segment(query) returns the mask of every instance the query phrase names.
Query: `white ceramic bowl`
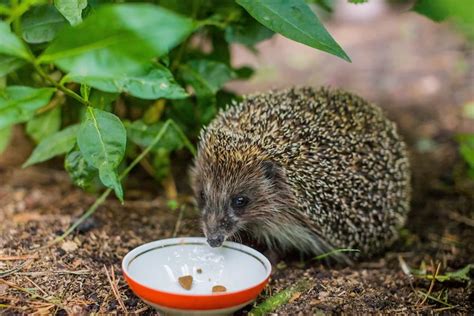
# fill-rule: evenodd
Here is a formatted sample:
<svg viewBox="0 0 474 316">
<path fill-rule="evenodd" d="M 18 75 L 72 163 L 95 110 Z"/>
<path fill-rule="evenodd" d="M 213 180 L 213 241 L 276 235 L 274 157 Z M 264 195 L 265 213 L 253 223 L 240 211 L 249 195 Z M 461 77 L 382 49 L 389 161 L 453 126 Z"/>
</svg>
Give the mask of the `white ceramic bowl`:
<svg viewBox="0 0 474 316">
<path fill-rule="evenodd" d="M 207 243 L 205 238 L 197 237 L 187 237 L 161 240 L 148 243 L 134 249 L 125 256 L 122 263 L 122 269 L 126 280 L 133 291 L 147 303 L 165 312 L 175 314 L 229 314 L 252 302 L 264 288 L 268 281 L 271 271 L 271 265 L 267 258 L 257 251 L 244 245 L 227 241 L 221 248 L 211 248 Z M 180 286 L 177 278 L 190 274 L 193 278 L 192 288 L 188 291 Z M 215 284 L 225 286 L 228 291 L 221 293 L 212 293 L 212 288 Z"/>
</svg>

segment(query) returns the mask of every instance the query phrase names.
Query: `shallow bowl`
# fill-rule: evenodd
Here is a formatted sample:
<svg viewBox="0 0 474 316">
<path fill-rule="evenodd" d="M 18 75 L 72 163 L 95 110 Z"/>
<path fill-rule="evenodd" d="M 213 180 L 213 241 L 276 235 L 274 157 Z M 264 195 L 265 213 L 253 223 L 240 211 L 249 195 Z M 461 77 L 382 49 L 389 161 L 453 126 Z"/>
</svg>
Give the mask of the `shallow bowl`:
<svg viewBox="0 0 474 316">
<path fill-rule="evenodd" d="M 238 243 L 226 241 L 221 248 L 209 248 L 205 238 L 197 237 L 167 239 L 151 242 L 140 246 L 129 252 L 123 259 L 122 268 L 126 280 L 133 292 L 148 304 L 168 314 L 198 315 L 229 314 L 241 308 L 255 300 L 267 283 L 271 272 L 271 264 L 263 254 L 249 247 Z M 190 274 L 194 279 L 190 290 L 183 289 L 177 279 Z M 215 284 L 226 287 L 226 292 L 212 293 L 212 288 Z"/>
</svg>

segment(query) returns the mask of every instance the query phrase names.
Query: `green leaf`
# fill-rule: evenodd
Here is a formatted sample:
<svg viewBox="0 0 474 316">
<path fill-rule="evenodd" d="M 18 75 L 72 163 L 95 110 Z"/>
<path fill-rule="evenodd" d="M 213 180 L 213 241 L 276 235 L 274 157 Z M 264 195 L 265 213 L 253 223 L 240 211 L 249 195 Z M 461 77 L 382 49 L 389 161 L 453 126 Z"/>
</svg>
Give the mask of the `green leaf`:
<svg viewBox="0 0 474 316">
<path fill-rule="evenodd" d="M 112 102 L 116 100 L 119 95 L 118 93 L 111 93 L 105 92 L 98 90 L 92 90 L 89 100 L 94 107 L 110 112 L 112 111 Z"/>
<path fill-rule="evenodd" d="M 4 76 L 13 71 L 19 68 L 25 64 L 24 60 L 14 56 L 9 56 L 1 54 L 0 55 L 0 77 Z"/>
<path fill-rule="evenodd" d="M 163 127 L 164 123 L 160 122 L 148 125 L 141 120 L 137 120 L 126 124 L 127 134 L 130 140 L 134 143 L 144 148 L 149 146 L 152 142 L 156 135 L 160 132 Z M 167 129 L 161 141 L 157 145 L 152 148 L 153 151 L 158 151 L 163 148 L 170 151 L 181 149 L 184 145 L 178 133 L 172 128 Z"/>
<path fill-rule="evenodd" d="M 73 26 L 78 24 L 82 22 L 82 12 L 87 6 L 87 0 L 54 0 L 54 4 L 58 10 L 69 22 Z"/>
<path fill-rule="evenodd" d="M 0 92 L 0 128 L 2 128 L 14 124 L 27 121 L 33 117 L 36 110 L 41 107 L 47 104 L 55 90 L 52 88 L 33 88 L 22 86 L 10 86 Z"/>
<path fill-rule="evenodd" d="M 98 177 L 98 170 L 87 163 L 79 149 L 76 148 L 67 153 L 64 164 L 65 170 L 69 173 L 70 177 L 74 184 L 83 189 L 88 189 L 95 185 L 95 181 Z"/>
<path fill-rule="evenodd" d="M 460 135 L 459 139 L 460 145 L 460 152 L 465 161 L 467 162 L 470 167 L 470 168 L 474 169 L 474 134 L 463 134 L 465 135 Z"/>
<path fill-rule="evenodd" d="M 326 30 L 322 24 L 306 3 L 302 0 L 236 0 L 246 11 L 258 21 L 271 30 L 291 39 L 317 49 L 330 53 L 350 62 L 350 59 L 347 55 Z"/>
<path fill-rule="evenodd" d="M 0 48 L 0 54 L 19 57 L 23 59 L 29 59 L 29 55 L 27 50 L 21 41 L 11 30 L 9 25 L 5 21 L 0 21 L 0 37 L 1 41 Z"/>
<path fill-rule="evenodd" d="M 425 16 L 434 21 L 439 22 L 443 21 L 451 16 L 460 22 L 467 23 L 472 27 L 474 26 L 474 2 L 471 0 L 417 0 L 412 10 L 420 14 Z"/>
<path fill-rule="evenodd" d="M 111 113 L 94 108 L 88 107 L 85 119 L 81 125 L 80 131 L 77 137 L 77 142 L 81 152 L 88 163 L 99 170 L 99 175 L 103 184 L 108 187 L 113 188 L 118 198 L 123 202 L 123 192 L 116 170 L 124 157 L 126 146 L 126 131 L 122 123 L 118 117 Z"/>
<path fill-rule="evenodd" d="M 198 101 L 197 114 L 200 124 L 207 124 L 215 115 L 217 111 L 215 95 L 226 82 L 236 77 L 236 74 L 226 65 L 222 63 L 209 60 L 202 59 L 198 60 L 192 60 L 185 64 L 180 66 L 181 74 L 185 82 L 193 87 Z"/>
<path fill-rule="evenodd" d="M 192 60 L 183 65 L 180 66 L 182 75 L 184 80 L 193 87 L 198 98 L 215 95 L 220 88 L 228 81 L 236 77 L 235 73 L 226 65 L 222 63 L 204 59 L 197 60 Z"/>
<path fill-rule="evenodd" d="M 240 19 L 238 24 L 233 24 L 229 26 L 225 29 L 225 38 L 227 42 L 232 43 L 239 43 L 252 48 L 256 44 L 270 38 L 274 35 L 274 32 L 270 30 L 254 19 L 247 14 Z"/>
<path fill-rule="evenodd" d="M 34 7 L 32 9 L 26 12 L 22 19 L 22 36 L 25 41 L 32 44 L 44 43 L 53 40 L 60 29 L 67 25 L 67 21 L 65 19 L 56 9 L 53 5 L 44 5 L 40 6 Z"/>
<path fill-rule="evenodd" d="M 56 107 L 51 110 L 47 112 L 41 114 L 35 117 L 27 122 L 26 129 L 27 133 L 31 136 L 36 143 L 38 143 L 45 138 L 55 133 L 60 129 L 61 123 L 61 109 L 58 107 Z"/>
<path fill-rule="evenodd" d="M 133 96 L 144 99 L 156 99 L 160 98 L 175 99 L 185 98 L 188 96 L 184 89 L 176 83 L 170 71 L 162 65 L 157 64 L 150 67 L 147 70 L 140 73 L 130 74 L 125 73 L 119 74 L 104 73 L 100 75 L 88 75 L 84 76 L 72 74 L 67 75 L 67 80 L 89 85 L 97 89 L 107 92 L 127 93 Z"/>
<path fill-rule="evenodd" d="M 50 159 L 58 155 L 64 154 L 73 148 L 76 141 L 76 136 L 79 130 L 79 125 L 75 124 L 68 127 L 56 133 L 49 136 L 39 143 L 39 144 L 28 159 L 23 165 L 23 167 L 27 167 L 37 163 L 45 161 Z"/>
<path fill-rule="evenodd" d="M 102 165 L 99 169 L 99 177 L 102 183 L 107 187 L 114 189 L 114 191 L 118 199 L 123 203 L 123 190 L 117 171 L 113 168 L 108 165 Z"/>
<path fill-rule="evenodd" d="M 443 275 L 438 275 L 436 278 L 437 280 L 442 282 L 447 281 L 468 282 L 471 280 L 470 275 L 470 271 L 474 269 L 474 264 L 467 264 L 466 266 L 458 270 L 452 272 L 448 272 Z"/>
<path fill-rule="evenodd" d="M 255 71 L 252 67 L 248 66 L 242 66 L 242 67 L 235 69 L 234 70 L 236 74 L 239 79 L 248 79 L 253 76 L 253 75 Z"/>
<path fill-rule="evenodd" d="M 195 23 L 189 19 L 157 6 L 150 4 L 117 4 L 103 6 L 86 18 L 84 22 L 74 27 L 66 27 L 40 57 L 40 62 L 53 62 L 62 69 L 73 73 L 77 76 L 92 76 L 97 75 L 102 76 L 107 73 L 119 74 L 143 71 L 143 65 L 152 58 L 166 54 L 174 47 L 181 42 L 194 30 Z"/>
<path fill-rule="evenodd" d="M 8 126 L 0 129 L 0 154 L 4 152 L 4 151 L 7 147 L 10 141 L 12 131 L 12 127 L 10 126 Z"/>
</svg>

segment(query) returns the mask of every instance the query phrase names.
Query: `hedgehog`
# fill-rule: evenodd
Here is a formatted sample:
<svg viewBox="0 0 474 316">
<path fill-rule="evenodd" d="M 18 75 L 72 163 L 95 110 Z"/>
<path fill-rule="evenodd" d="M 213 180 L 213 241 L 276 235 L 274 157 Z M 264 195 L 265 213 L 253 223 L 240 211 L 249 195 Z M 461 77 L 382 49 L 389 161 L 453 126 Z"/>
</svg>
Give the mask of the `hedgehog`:
<svg viewBox="0 0 474 316">
<path fill-rule="evenodd" d="M 410 175 L 406 147 L 394 123 L 387 119 L 380 108 L 351 93 L 325 88 L 300 87 L 245 96 L 242 101 L 220 111 L 210 124 L 200 132 L 198 152 L 191 170 L 192 185 L 197 205 L 201 212 L 203 232 L 210 247 L 218 247 L 241 231 L 272 249 L 283 252 L 294 250 L 313 255 L 333 252 L 338 260 L 349 262 L 354 258 L 367 258 L 380 253 L 394 242 L 409 210 L 410 192 Z M 341 249 L 358 249 L 357 253 L 347 255 L 336 250 Z"/>
</svg>

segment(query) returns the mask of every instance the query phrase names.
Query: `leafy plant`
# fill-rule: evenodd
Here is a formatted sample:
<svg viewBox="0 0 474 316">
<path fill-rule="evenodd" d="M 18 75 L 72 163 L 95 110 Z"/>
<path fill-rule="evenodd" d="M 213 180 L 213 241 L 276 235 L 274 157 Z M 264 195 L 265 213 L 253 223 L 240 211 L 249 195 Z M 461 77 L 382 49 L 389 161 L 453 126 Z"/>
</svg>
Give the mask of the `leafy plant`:
<svg viewBox="0 0 474 316">
<path fill-rule="evenodd" d="M 8 143 L 13 125 L 24 124 L 26 132 L 37 145 L 23 166 L 27 167 L 61 155 L 65 157 L 65 168 L 74 183 L 85 189 L 95 189 L 99 182 L 123 202 L 124 195 L 121 181 L 130 169 L 131 163 L 140 162 L 150 174 L 158 180 L 163 180 L 170 173 L 173 152 L 185 148 L 194 151 L 193 144 L 202 126 L 210 121 L 219 108 L 238 97 L 223 88 L 228 81 L 236 79 L 244 80 L 249 78 L 254 70 L 248 67 L 237 69 L 232 66 L 229 45 L 239 43 L 256 52 L 256 44 L 271 37 L 276 32 L 296 41 L 349 60 L 348 56 L 330 35 L 305 1 L 301 0 L 242 0 L 180 1 L 162 0 L 145 3 L 93 0 L 13 0 L 9 2 L 0 0 L 0 83 L 0 150 L 4 150 Z"/>
</svg>

